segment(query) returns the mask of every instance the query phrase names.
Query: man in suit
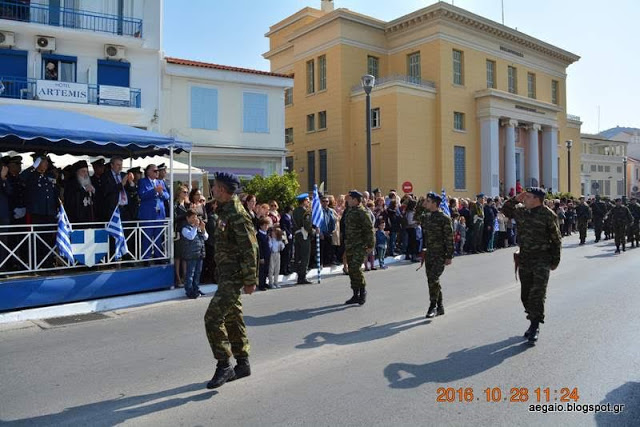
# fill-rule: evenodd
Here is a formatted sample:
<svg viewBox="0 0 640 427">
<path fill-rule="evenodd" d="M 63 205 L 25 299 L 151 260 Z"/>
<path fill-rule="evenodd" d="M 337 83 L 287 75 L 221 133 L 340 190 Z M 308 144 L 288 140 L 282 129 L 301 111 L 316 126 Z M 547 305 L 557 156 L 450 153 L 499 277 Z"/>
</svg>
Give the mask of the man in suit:
<svg viewBox="0 0 640 427">
<path fill-rule="evenodd" d="M 102 221 L 105 215 L 104 212 L 105 210 L 103 200 L 104 195 L 103 190 L 103 183 L 105 175 L 105 161 L 101 157 L 91 162 L 93 170 L 93 174 L 91 177 L 91 185 L 94 187 L 95 191 L 93 198 L 93 202 L 94 216 L 96 221 Z"/>
<path fill-rule="evenodd" d="M 157 179 L 158 170 L 155 164 L 149 164 L 145 170 L 145 178 L 141 179 L 138 184 L 138 194 L 140 198 L 140 206 L 138 216 L 140 220 L 166 220 L 165 206 L 164 202 L 169 200 L 170 196 L 162 180 Z M 149 223 L 147 224 L 140 224 L 144 227 L 142 238 L 142 259 L 165 257 L 164 242 L 166 236 L 162 227 L 158 227 L 158 223 Z"/>
<path fill-rule="evenodd" d="M 123 159 L 117 156 L 110 159 L 110 168 L 103 174 L 101 179 L 102 187 L 102 216 L 100 219 L 105 222 L 109 221 L 116 207 L 120 206 L 120 213 L 122 221 L 128 221 L 136 219 L 128 216 L 128 208 L 129 200 L 125 188 L 127 184 L 132 178 L 133 174 L 122 174 L 122 167 Z"/>
</svg>

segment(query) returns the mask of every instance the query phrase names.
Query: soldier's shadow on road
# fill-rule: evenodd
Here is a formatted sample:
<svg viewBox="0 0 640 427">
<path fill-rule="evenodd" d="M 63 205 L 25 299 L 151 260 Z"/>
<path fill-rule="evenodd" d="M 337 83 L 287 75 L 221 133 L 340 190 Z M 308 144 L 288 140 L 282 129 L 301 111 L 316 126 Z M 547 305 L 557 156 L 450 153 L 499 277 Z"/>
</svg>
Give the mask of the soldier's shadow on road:
<svg viewBox="0 0 640 427">
<path fill-rule="evenodd" d="M 612 249 L 611 251 L 604 253 L 599 254 L 597 255 L 593 255 L 585 256 L 586 259 L 608 258 L 614 257 L 616 255 L 615 253 L 615 249 Z"/>
<path fill-rule="evenodd" d="M 47 426 L 60 425 L 96 426 L 121 424 L 126 421 L 154 413 L 181 406 L 190 402 L 196 402 L 206 400 L 217 394 L 217 391 L 210 391 L 186 397 L 172 397 L 181 394 L 201 390 L 205 387 L 203 383 L 196 383 L 162 391 L 137 396 L 119 397 L 112 399 L 64 409 L 62 412 L 11 421 L 0 420 L 0 425 L 6 426 L 39 425 Z"/>
<path fill-rule="evenodd" d="M 606 426 L 624 426 L 639 425 L 640 419 L 640 382 L 626 382 L 626 383 L 608 393 L 604 399 L 599 403 L 603 405 L 610 403 L 612 407 L 615 405 L 624 405 L 624 410 L 616 414 L 612 412 L 600 412 L 595 415 L 595 419 L 597 426 L 601 427 Z"/>
<path fill-rule="evenodd" d="M 367 326 L 355 331 L 351 331 L 343 333 L 315 332 L 306 336 L 303 343 L 296 346 L 295 348 L 306 349 L 319 347 L 326 344 L 343 345 L 347 345 L 361 343 L 386 338 L 415 327 L 429 323 L 431 322 L 423 317 L 419 317 L 410 320 L 395 322 L 379 325 L 375 324 Z"/>
<path fill-rule="evenodd" d="M 389 382 L 389 387 L 399 389 L 415 388 L 427 383 L 440 383 L 444 384 L 467 378 L 483 372 L 499 365 L 504 361 L 525 351 L 531 347 L 525 343 L 523 337 L 513 337 L 499 342 L 472 348 L 467 348 L 451 353 L 444 359 L 420 365 L 404 363 L 391 363 L 384 369 L 384 375 Z"/>
<path fill-rule="evenodd" d="M 329 314 L 357 306 L 340 304 L 296 310 L 291 310 L 260 317 L 246 316 L 245 314 L 244 319 L 247 326 L 264 326 L 291 322 L 310 319 L 317 316 Z"/>
</svg>

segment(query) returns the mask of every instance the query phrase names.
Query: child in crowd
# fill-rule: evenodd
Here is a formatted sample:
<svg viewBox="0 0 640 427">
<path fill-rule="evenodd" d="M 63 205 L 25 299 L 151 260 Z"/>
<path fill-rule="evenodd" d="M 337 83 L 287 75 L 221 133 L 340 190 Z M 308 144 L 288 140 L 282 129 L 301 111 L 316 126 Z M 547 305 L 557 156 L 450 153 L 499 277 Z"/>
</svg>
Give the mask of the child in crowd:
<svg viewBox="0 0 640 427">
<path fill-rule="evenodd" d="M 258 289 L 264 291 L 271 287 L 267 285 L 267 278 L 269 270 L 269 265 L 271 252 L 269 242 L 269 238 L 266 231 L 271 227 L 272 223 L 269 217 L 265 216 L 259 219 L 258 224 L 259 228 L 257 234 L 256 232 L 259 248 L 259 278 Z"/>
<path fill-rule="evenodd" d="M 378 227 L 376 233 L 376 253 L 378 260 L 380 269 L 388 269 L 384 262 L 387 248 L 387 240 L 389 233 L 388 231 L 385 231 L 385 225 L 386 225 L 384 220 L 378 220 Z"/>
<path fill-rule="evenodd" d="M 269 263 L 269 285 L 274 288 L 279 288 L 278 282 L 280 269 L 280 263 L 281 259 L 280 254 L 285 248 L 285 244 L 283 240 L 283 231 L 277 226 L 276 226 L 270 230 L 269 244 L 271 253 Z"/>
<path fill-rule="evenodd" d="M 184 239 L 182 250 L 183 250 L 182 257 L 186 262 L 185 291 L 187 297 L 193 299 L 205 294 L 200 291 L 199 287 L 203 261 L 205 257 L 205 242 L 209 237 L 205 227 L 205 223 L 194 209 L 189 209 L 186 214 L 187 224 L 182 227 L 181 234 Z"/>
<path fill-rule="evenodd" d="M 459 256 L 464 254 L 464 249 L 466 241 L 466 221 L 464 216 L 460 215 L 458 219 L 455 232 L 457 237 L 456 238 L 457 241 L 456 246 L 456 252 Z"/>
</svg>

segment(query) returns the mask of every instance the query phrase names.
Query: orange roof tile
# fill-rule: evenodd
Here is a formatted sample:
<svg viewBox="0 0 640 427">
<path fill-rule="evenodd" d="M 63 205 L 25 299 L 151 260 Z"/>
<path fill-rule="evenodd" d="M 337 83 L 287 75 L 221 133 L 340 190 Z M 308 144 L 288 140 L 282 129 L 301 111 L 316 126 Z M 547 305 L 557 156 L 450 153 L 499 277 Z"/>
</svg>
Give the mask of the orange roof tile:
<svg viewBox="0 0 640 427">
<path fill-rule="evenodd" d="M 184 59 L 169 57 L 165 57 L 166 61 L 171 64 L 190 66 L 204 68 L 214 69 L 226 71 L 240 72 L 245 73 L 277 77 L 290 78 L 293 76 L 291 75 L 282 74 L 264 71 L 230 66 L 202 62 Z"/>
</svg>

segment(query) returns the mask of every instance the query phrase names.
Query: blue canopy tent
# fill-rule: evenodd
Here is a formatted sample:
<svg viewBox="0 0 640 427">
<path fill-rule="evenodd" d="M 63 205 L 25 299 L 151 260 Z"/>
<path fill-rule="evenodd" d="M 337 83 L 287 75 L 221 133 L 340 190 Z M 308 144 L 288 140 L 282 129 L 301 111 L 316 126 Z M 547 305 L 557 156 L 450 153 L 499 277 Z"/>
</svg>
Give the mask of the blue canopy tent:
<svg viewBox="0 0 640 427">
<path fill-rule="evenodd" d="M 191 151 L 191 143 L 178 140 L 172 137 L 100 119 L 80 113 L 47 108 L 17 105 L 0 105 L 0 151 L 15 151 L 20 152 L 43 151 L 56 154 L 73 154 L 95 156 L 134 158 L 156 155 L 170 155 L 170 169 L 172 167 L 174 153 Z M 0 311 L 15 310 L 20 308 L 41 306 L 167 288 L 173 285 L 173 264 L 154 265 L 150 266 L 76 273 L 66 270 L 65 274 L 48 275 L 44 274 L 33 277 L 19 277 L 3 276 L 0 282 Z M 171 207 L 168 230 L 173 230 L 173 203 Z M 170 170 L 171 188 L 173 185 L 173 171 Z M 172 249 L 167 249 L 172 263 Z"/>
</svg>

